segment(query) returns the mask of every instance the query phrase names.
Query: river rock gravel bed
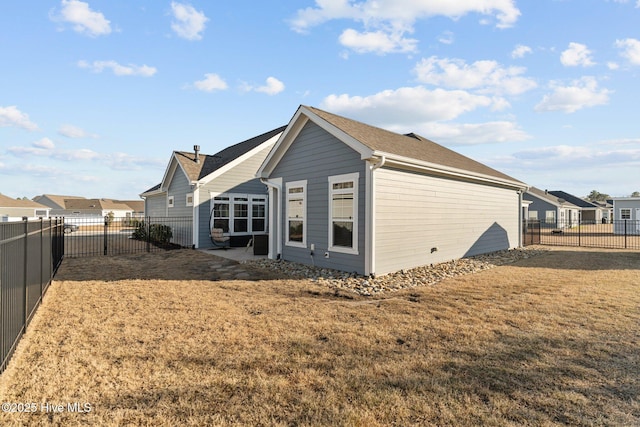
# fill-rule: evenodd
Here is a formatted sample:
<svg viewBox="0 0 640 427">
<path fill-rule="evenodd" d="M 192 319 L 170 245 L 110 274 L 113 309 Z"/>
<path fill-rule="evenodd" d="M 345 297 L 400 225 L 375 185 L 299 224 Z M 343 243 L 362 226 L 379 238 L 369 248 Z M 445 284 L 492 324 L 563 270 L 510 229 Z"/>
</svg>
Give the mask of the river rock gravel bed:
<svg viewBox="0 0 640 427">
<path fill-rule="evenodd" d="M 420 286 L 433 285 L 447 278 L 474 273 L 535 256 L 548 251 L 540 248 L 527 247 L 500 251 L 411 269 L 376 277 L 372 276 L 366 276 L 329 269 L 310 266 L 292 262 L 271 260 L 267 259 L 245 262 L 260 268 L 272 270 L 290 278 L 309 279 L 337 290 L 351 291 L 364 296 L 373 296 L 388 292 Z"/>
</svg>

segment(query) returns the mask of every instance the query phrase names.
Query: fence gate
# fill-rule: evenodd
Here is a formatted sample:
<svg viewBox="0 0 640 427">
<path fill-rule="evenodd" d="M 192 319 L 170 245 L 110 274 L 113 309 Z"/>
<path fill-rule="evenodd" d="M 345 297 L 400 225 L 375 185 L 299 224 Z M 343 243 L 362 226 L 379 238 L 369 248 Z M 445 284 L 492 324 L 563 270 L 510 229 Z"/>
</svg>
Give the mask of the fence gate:
<svg viewBox="0 0 640 427">
<path fill-rule="evenodd" d="M 541 240 L 541 230 L 539 221 L 524 221 L 523 226 L 523 246 L 526 246 L 540 244 Z"/>
<path fill-rule="evenodd" d="M 151 252 L 183 247 L 193 247 L 192 224 L 192 217 L 157 217 L 135 218 L 111 218 L 107 216 L 102 218 L 65 217 L 65 257 L 79 257 L 102 256 Z"/>
</svg>

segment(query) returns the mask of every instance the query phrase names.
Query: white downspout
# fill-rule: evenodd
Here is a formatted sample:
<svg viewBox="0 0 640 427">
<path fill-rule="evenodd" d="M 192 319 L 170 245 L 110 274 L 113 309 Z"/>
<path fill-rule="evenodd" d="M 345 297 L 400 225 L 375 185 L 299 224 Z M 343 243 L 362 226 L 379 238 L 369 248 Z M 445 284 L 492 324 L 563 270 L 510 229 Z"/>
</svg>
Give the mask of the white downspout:
<svg viewBox="0 0 640 427">
<path fill-rule="evenodd" d="M 368 176 L 367 176 L 369 183 L 369 198 L 366 216 L 366 219 L 368 223 L 367 232 L 365 238 L 365 275 L 375 274 L 376 245 L 375 238 L 376 233 L 375 222 L 376 218 L 375 214 L 376 204 L 376 191 L 374 171 L 384 165 L 386 161 L 386 157 L 383 154 L 376 163 L 371 163 L 369 166 Z"/>
<path fill-rule="evenodd" d="M 268 257 L 271 259 L 277 259 L 282 253 L 282 243 L 280 229 L 282 218 L 282 185 L 268 180 L 264 178 L 260 178 L 261 182 L 269 187 L 271 196 L 275 192 L 277 196 L 275 205 L 276 211 L 276 220 L 274 221 L 272 211 L 269 220 L 271 225 L 269 236 L 269 252 Z M 276 240 L 276 254 L 272 254 L 272 248 L 273 246 L 271 242 L 272 236 L 274 236 Z M 274 205 L 273 201 L 269 199 L 270 212 Z"/>
</svg>

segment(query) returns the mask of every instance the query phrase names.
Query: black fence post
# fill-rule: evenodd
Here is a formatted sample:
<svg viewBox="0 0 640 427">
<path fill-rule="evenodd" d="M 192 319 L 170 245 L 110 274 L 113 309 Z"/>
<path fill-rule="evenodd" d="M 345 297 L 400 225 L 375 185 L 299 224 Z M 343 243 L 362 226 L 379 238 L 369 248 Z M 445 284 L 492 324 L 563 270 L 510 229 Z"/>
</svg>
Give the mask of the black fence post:
<svg viewBox="0 0 640 427">
<path fill-rule="evenodd" d="M 108 221 L 109 217 L 106 215 L 105 214 L 104 221 L 104 255 L 106 256 L 108 252 Z"/>
<path fill-rule="evenodd" d="M 146 251 L 149 253 L 151 250 L 151 245 L 150 228 L 151 217 L 147 217 L 146 226 L 146 234 L 145 232 L 146 238 Z"/>
<path fill-rule="evenodd" d="M 624 235 L 625 249 L 627 249 L 627 224 L 628 220 L 626 218 L 624 221 Z"/>
<path fill-rule="evenodd" d="M 43 293 L 44 271 L 44 257 L 43 253 L 44 241 L 44 221 L 42 217 L 40 217 L 40 262 L 41 266 L 40 271 L 41 269 L 40 286 L 40 297 L 41 299 Z"/>
<path fill-rule="evenodd" d="M 25 216 L 21 218 L 24 222 L 24 257 L 23 280 L 23 305 L 24 309 L 23 318 L 23 333 L 25 333 L 27 327 L 28 305 L 27 290 L 28 292 L 27 282 L 28 276 L 28 235 L 29 237 L 28 228 L 28 217 Z"/>
</svg>

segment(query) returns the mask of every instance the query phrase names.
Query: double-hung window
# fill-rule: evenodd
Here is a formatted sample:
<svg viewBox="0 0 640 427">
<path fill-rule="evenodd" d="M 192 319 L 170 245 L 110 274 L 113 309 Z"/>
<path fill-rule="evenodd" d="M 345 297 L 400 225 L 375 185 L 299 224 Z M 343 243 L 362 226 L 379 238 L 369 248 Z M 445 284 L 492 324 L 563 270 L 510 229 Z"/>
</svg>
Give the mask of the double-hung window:
<svg viewBox="0 0 640 427">
<path fill-rule="evenodd" d="M 329 250 L 339 252 L 354 254 L 358 254 L 358 183 L 359 173 L 354 173 L 329 177 Z"/>
<path fill-rule="evenodd" d="M 286 231 L 286 245 L 302 247 L 306 247 L 306 185 L 306 181 L 295 181 L 286 184 L 286 216 L 287 220 Z"/>
<path fill-rule="evenodd" d="M 624 208 L 620 209 L 620 219 L 623 220 L 630 220 L 631 218 L 631 209 L 629 208 Z"/>
</svg>

